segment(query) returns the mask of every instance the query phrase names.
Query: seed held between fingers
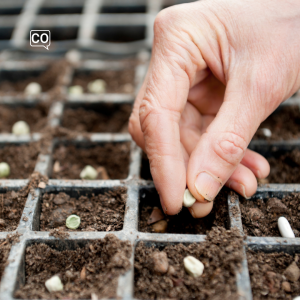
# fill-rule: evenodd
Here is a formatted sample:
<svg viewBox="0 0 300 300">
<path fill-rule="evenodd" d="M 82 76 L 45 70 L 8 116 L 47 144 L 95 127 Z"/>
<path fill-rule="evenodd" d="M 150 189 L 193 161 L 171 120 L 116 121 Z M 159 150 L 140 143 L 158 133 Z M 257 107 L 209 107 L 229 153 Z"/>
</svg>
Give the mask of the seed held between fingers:
<svg viewBox="0 0 300 300">
<path fill-rule="evenodd" d="M 183 206 L 187 207 L 191 207 L 196 201 L 195 197 L 193 196 L 189 190 L 190 189 L 186 189 L 184 193 L 183 202 Z"/>
</svg>

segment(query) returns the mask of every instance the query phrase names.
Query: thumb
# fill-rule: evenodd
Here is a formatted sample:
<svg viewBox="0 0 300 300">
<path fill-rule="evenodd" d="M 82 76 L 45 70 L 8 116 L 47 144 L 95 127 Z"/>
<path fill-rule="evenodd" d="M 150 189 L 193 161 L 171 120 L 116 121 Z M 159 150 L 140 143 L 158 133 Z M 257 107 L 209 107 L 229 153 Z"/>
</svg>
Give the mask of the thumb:
<svg viewBox="0 0 300 300">
<path fill-rule="evenodd" d="M 264 102 L 255 97 L 251 97 L 252 92 L 244 88 L 241 82 L 231 80 L 227 84 L 224 101 L 217 115 L 206 131 L 201 137 L 190 157 L 187 173 L 187 185 L 192 194 L 201 202 L 212 201 L 216 196 L 238 166 L 244 155 L 250 141 L 264 117 L 265 109 L 261 109 L 260 104 Z"/>
</svg>

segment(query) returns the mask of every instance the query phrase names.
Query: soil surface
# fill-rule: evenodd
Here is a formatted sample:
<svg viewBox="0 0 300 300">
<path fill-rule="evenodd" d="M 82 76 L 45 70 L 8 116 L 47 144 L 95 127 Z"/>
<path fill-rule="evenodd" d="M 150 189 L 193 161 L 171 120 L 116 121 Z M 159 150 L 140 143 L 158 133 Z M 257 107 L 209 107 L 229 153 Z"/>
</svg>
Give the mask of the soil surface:
<svg viewBox="0 0 300 300">
<path fill-rule="evenodd" d="M 274 236 L 281 237 L 277 224 L 279 216 L 283 216 L 287 218 L 294 232 L 296 237 L 300 237 L 300 193 L 292 193 L 280 199 L 275 197 L 274 198 L 250 200 L 243 199 L 240 201 L 240 205 L 244 234 L 252 236 Z"/>
<path fill-rule="evenodd" d="M 84 93 L 88 93 L 87 87 L 88 83 L 97 79 L 101 79 L 105 81 L 107 85 L 106 86 L 106 93 L 134 93 L 134 78 L 135 70 L 133 67 L 130 69 L 121 70 L 115 71 L 111 70 L 99 71 L 88 72 L 88 71 L 76 71 L 72 81 L 71 86 L 78 85 L 82 86 L 84 90 Z"/>
<path fill-rule="evenodd" d="M 31 143 L 18 145 L 9 144 L 0 149 L 0 162 L 5 162 L 9 164 L 10 168 L 10 175 L 6 178 L 11 179 L 26 179 L 30 176 L 34 169 L 37 159 L 39 152 L 39 148 L 37 143 Z"/>
<path fill-rule="evenodd" d="M 7 260 L 10 252 L 11 246 L 11 244 L 8 239 L 4 240 L 0 240 L 0 283 L 5 268 L 7 264 Z"/>
<path fill-rule="evenodd" d="M 187 245 L 179 244 L 167 244 L 165 247 L 160 245 L 159 249 L 152 244 L 139 243 L 135 252 L 135 297 L 139 299 L 202 299 L 229 300 L 239 299 L 236 286 L 236 272 L 240 269 L 242 258 L 242 246 L 243 242 L 241 237 L 236 229 L 230 231 L 223 228 L 215 227 L 208 233 L 205 242 Z M 195 278 L 187 274 L 184 269 L 183 260 L 188 254 L 201 261 L 204 265 L 204 272 L 200 277 Z M 159 266 L 154 259 L 154 254 L 160 252 L 167 256 L 166 268 L 167 272 L 163 273 L 156 272 Z"/>
<path fill-rule="evenodd" d="M 248 266 L 250 275 L 253 298 L 253 300 L 266 299 L 285 299 L 290 300 L 299 295 L 300 295 L 300 284 L 299 279 L 295 282 L 289 280 L 284 272 L 288 266 L 295 262 L 298 267 L 300 267 L 299 262 L 299 257 L 296 253 L 294 257 L 288 254 L 282 252 L 280 253 L 271 253 L 255 252 L 249 249 L 247 252 Z"/>
<path fill-rule="evenodd" d="M 122 105 L 119 107 L 114 108 L 110 105 L 109 107 L 99 107 L 100 111 L 95 111 L 94 109 L 82 108 L 72 109 L 74 108 L 69 108 L 64 111 L 62 126 L 75 131 L 80 132 L 128 132 L 128 121 L 131 111 L 131 105 Z"/>
<path fill-rule="evenodd" d="M 8 192 L 1 194 L 0 195 L 0 231 L 12 231 L 16 229 L 20 221 L 20 220 L 24 207 L 27 198 L 28 197 L 23 195 L 17 191 L 8 191 Z"/>
<path fill-rule="evenodd" d="M 300 137 L 300 113 L 299 106 L 287 106 L 282 108 L 278 111 L 277 111 L 267 118 L 260 126 L 253 139 L 277 140 L 282 140 L 295 139 Z M 272 137 L 267 137 L 262 133 L 261 128 L 266 128 L 270 129 L 272 133 Z"/>
<path fill-rule="evenodd" d="M 86 165 L 91 165 L 96 169 L 100 167 L 104 167 L 110 179 L 124 179 L 128 176 L 129 168 L 130 146 L 130 142 L 125 143 L 106 143 L 103 145 L 98 145 L 92 144 L 90 148 L 80 148 L 73 145 L 61 145 L 56 148 L 54 154 L 54 162 L 59 162 L 59 170 L 56 172 L 52 171 L 52 178 L 59 179 L 80 179 L 80 173 Z M 97 179 L 101 179 L 101 172 L 99 172 Z"/>
<path fill-rule="evenodd" d="M 6 133 L 12 133 L 12 127 L 16 122 L 20 121 L 24 121 L 28 124 L 30 128 L 30 132 L 37 132 L 46 126 L 47 121 L 48 109 L 48 105 L 40 103 L 34 107 L 14 106 L 0 105 L 0 128 L 1 132 Z"/>
<path fill-rule="evenodd" d="M 66 219 L 69 215 L 74 214 L 78 215 L 81 220 L 80 226 L 76 231 L 114 231 L 121 230 L 123 226 L 125 208 L 125 204 L 127 196 L 125 187 L 120 187 L 102 194 L 87 196 L 81 196 L 77 198 L 72 197 L 62 192 L 58 194 L 44 194 L 42 198 L 42 210 L 40 220 L 40 230 L 44 231 L 48 231 L 54 228 L 61 228 L 61 230 L 72 231 L 65 226 Z"/>
<path fill-rule="evenodd" d="M 129 241 L 121 241 L 111 234 L 108 234 L 105 238 L 91 242 L 86 245 L 75 250 L 65 250 L 61 251 L 54 249 L 43 243 L 35 244 L 26 248 L 25 267 L 26 278 L 25 285 L 15 292 L 15 297 L 23 299 L 90 299 L 92 295 L 99 298 L 115 298 L 119 276 L 129 269 L 130 265 L 129 259 L 132 251 L 131 245 Z M 64 286 L 64 291 L 49 293 L 45 286 L 45 281 L 57 274 L 61 279 Z"/>
<path fill-rule="evenodd" d="M 300 174 L 299 170 L 300 166 L 300 149 L 294 149 L 293 151 L 280 155 L 275 155 L 277 156 L 267 158 L 271 168 L 270 174 L 267 178 L 269 183 L 300 183 Z"/>
<path fill-rule="evenodd" d="M 173 216 L 169 216 L 165 215 L 163 219 L 167 222 L 167 228 L 163 233 L 197 234 L 206 234 L 212 227 L 217 226 L 228 228 L 228 218 L 229 220 L 228 212 L 227 197 L 229 189 L 223 188 L 215 200 L 213 208 L 210 214 L 204 218 L 198 219 L 194 219 L 187 208 L 183 207 L 182 211 L 177 215 Z M 162 209 L 159 200 L 158 195 L 155 191 L 155 193 L 146 195 L 145 200 L 142 193 L 140 203 L 139 230 L 143 232 L 155 232 L 155 223 L 148 225 L 147 223 L 149 219 L 154 207 L 159 208 L 162 212 Z"/>
</svg>

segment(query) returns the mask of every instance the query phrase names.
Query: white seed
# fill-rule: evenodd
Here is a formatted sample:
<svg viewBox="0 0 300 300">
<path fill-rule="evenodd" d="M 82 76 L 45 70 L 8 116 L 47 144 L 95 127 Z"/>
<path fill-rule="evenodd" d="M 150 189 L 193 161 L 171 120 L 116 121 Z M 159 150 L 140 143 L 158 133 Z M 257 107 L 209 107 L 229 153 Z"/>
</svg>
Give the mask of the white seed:
<svg viewBox="0 0 300 300">
<path fill-rule="evenodd" d="M 82 86 L 78 85 L 73 86 L 69 87 L 69 94 L 72 95 L 81 95 L 83 94 L 83 90 Z"/>
<path fill-rule="evenodd" d="M 15 123 L 12 128 L 12 133 L 16 135 L 20 135 L 29 134 L 30 132 L 30 128 L 28 124 L 26 122 L 22 121 L 19 121 Z"/>
<path fill-rule="evenodd" d="M 262 128 L 260 129 L 264 136 L 269 137 L 273 136 L 272 135 L 272 133 L 270 129 L 266 128 Z"/>
<path fill-rule="evenodd" d="M 86 165 L 82 171 L 81 170 L 80 177 L 81 179 L 92 180 L 96 179 L 98 175 L 98 171 L 97 173 L 96 169 L 89 165 L 87 165 L 87 167 Z"/>
<path fill-rule="evenodd" d="M 187 207 L 191 207 L 196 201 L 195 197 L 190 193 L 189 189 L 186 189 L 184 193 L 183 202 L 183 206 Z"/>
<path fill-rule="evenodd" d="M 5 162 L 1 162 L 0 165 L 0 178 L 4 178 L 9 176 L 10 174 L 10 166 Z"/>
<path fill-rule="evenodd" d="M 99 94 L 105 93 L 106 89 L 106 83 L 105 81 L 101 79 L 97 79 L 97 80 L 88 83 L 88 84 L 87 88 L 90 93 Z"/>
<path fill-rule="evenodd" d="M 282 237 L 289 238 L 295 238 L 294 232 L 293 231 L 288 221 L 285 217 L 280 217 L 278 220 L 278 227 L 280 232 L 282 236 Z"/>
<path fill-rule="evenodd" d="M 204 270 L 204 266 L 203 263 L 194 257 L 192 256 L 188 256 L 183 259 L 185 269 L 188 274 L 194 277 L 198 277 L 202 275 Z"/>
<path fill-rule="evenodd" d="M 51 292 L 55 292 L 63 290 L 63 285 L 59 276 L 56 275 L 52 277 L 45 282 L 45 285 L 48 291 L 51 293 Z"/>
<path fill-rule="evenodd" d="M 81 220 L 79 216 L 75 215 L 70 215 L 66 220 L 66 227 L 70 229 L 76 229 L 80 226 Z"/>
<path fill-rule="evenodd" d="M 69 51 L 66 54 L 66 59 L 69 63 L 74 64 L 78 63 L 81 59 L 81 53 L 77 50 L 73 49 Z"/>
<path fill-rule="evenodd" d="M 35 82 L 32 82 L 28 84 L 25 89 L 24 93 L 27 95 L 35 96 L 41 93 L 42 91 L 41 85 Z"/>
<path fill-rule="evenodd" d="M 300 296 L 296 296 L 298 297 L 293 298 L 293 300 L 300 300 Z"/>
</svg>

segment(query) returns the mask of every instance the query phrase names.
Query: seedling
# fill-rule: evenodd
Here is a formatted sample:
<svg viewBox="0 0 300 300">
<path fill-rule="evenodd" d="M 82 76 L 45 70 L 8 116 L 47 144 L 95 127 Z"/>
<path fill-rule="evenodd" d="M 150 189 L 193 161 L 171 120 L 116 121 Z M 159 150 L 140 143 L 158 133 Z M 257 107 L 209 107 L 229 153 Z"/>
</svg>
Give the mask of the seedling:
<svg viewBox="0 0 300 300">
<path fill-rule="evenodd" d="M 69 87 L 69 94 L 72 95 L 76 96 L 77 95 L 82 95 L 83 93 L 83 89 L 80 85 L 77 85 Z"/>
<path fill-rule="evenodd" d="M 183 206 L 187 207 L 191 207 L 196 201 L 195 197 L 190 193 L 189 189 L 186 189 L 184 193 L 183 202 Z"/>
<path fill-rule="evenodd" d="M 282 237 L 289 238 L 295 238 L 295 235 L 288 221 L 285 217 L 280 217 L 278 220 L 278 227 L 280 232 L 282 236 Z"/>
<path fill-rule="evenodd" d="M 82 171 L 81 170 L 80 177 L 81 179 L 92 180 L 96 179 L 98 175 L 98 171 L 97 173 L 96 169 L 89 165 L 87 165 L 87 167 L 86 165 Z"/>
<path fill-rule="evenodd" d="M 188 256 L 183 259 L 185 269 L 188 274 L 196 278 L 202 275 L 204 270 L 204 266 L 203 263 L 194 257 L 192 256 Z"/>
<path fill-rule="evenodd" d="M 12 128 L 12 133 L 16 135 L 20 135 L 29 134 L 30 132 L 30 128 L 28 124 L 26 122 L 22 121 L 19 121 L 15 123 Z"/>
<path fill-rule="evenodd" d="M 105 81 L 101 79 L 96 79 L 98 80 L 93 81 L 88 84 L 87 88 L 90 93 L 99 94 L 105 93 L 106 89 L 106 83 Z"/>
<path fill-rule="evenodd" d="M 33 96 L 39 95 L 42 91 L 42 89 L 41 85 L 35 82 L 32 82 L 28 84 L 25 89 L 24 92 L 26 95 Z"/>
<path fill-rule="evenodd" d="M 59 276 L 56 275 L 52 277 L 45 282 L 45 285 L 47 289 L 50 293 L 60 291 L 64 290 L 63 289 L 63 285 Z"/>
<path fill-rule="evenodd" d="M 66 220 L 66 227 L 70 229 L 77 229 L 80 225 L 80 221 L 81 223 L 80 217 L 76 215 L 70 215 Z"/>
<path fill-rule="evenodd" d="M 10 174 L 10 166 L 5 162 L 1 162 L 0 165 L 0 178 L 5 178 L 9 176 Z"/>
</svg>

